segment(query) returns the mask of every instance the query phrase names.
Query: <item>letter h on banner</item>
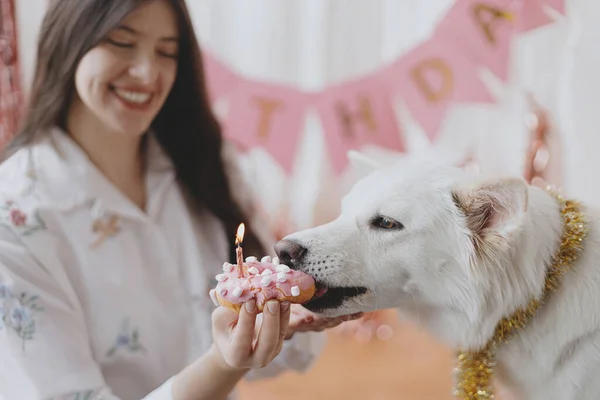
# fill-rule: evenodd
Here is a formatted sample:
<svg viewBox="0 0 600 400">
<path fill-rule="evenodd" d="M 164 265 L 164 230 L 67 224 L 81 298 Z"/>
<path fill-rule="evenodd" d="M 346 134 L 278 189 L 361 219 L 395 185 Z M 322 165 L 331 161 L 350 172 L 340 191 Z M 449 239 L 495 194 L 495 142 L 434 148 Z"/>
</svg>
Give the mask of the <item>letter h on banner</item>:
<svg viewBox="0 0 600 400">
<path fill-rule="evenodd" d="M 336 173 L 341 173 L 347 165 L 346 152 L 353 149 L 357 150 L 368 145 L 378 146 L 389 150 L 404 151 L 404 146 L 393 109 L 389 93 L 384 85 L 372 77 L 331 87 L 316 96 L 316 108 L 321 120 L 330 161 Z"/>
</svg>

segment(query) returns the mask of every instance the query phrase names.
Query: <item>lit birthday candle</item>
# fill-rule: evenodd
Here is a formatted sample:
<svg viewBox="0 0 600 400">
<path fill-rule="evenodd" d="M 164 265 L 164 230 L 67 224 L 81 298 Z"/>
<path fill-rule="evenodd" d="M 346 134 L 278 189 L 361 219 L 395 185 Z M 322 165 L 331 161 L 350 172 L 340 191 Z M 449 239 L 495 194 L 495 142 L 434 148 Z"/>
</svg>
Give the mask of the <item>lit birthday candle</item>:
<svg viewBox="0 0 600 400">
<path fill-rule="evenodd" d="M 244 236 L 245 230 L 245 226 L 242 222 L 238 227 L 235 240 L 235 245 L 237 246 L 236 250 L 236 254 L 238 273 L 238 277 L 244 277 L 243 262 L 243 251 L 241 245 Z"/>
</svg>

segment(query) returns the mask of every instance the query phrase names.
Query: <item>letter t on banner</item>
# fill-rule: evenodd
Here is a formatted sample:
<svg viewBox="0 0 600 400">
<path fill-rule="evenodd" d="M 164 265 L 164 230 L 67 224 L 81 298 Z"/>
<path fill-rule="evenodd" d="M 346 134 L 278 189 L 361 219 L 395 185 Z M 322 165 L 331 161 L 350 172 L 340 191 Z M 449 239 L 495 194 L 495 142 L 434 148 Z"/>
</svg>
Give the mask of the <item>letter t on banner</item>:
<svg viewBox="0 0 600 400">
<path fill-rule="evenodd" d="M 405 151 L 404 145 L 399 132 L 395 115 L 392 108 L 389 93 L 383 85 L 374 78 L 361 80 L 327 88 L 318 95 L 316 102 L 317 111 L 321 119 L 327 147 L 329 151 L 330 161 L 336 173 L 342 173 L 347 164 L 347 151 L 353 149 L 359 149 L 363 146 L 372 145 L 379 146 L 388 150 Z"/>
<path fill-rule="evenodd" d="M 232 94 L 228 112 L 224 122 L 224 132 L 225 136 L 247 150 L 257 147 L 263 147 L 282 167 L 288 174 L 292 172 L 293 165 L 303 128 L 309 99 L 309 95 L 294 89 L 279 85 L 275 85 L 259 82 L 243 81 Z"/>
</svg>

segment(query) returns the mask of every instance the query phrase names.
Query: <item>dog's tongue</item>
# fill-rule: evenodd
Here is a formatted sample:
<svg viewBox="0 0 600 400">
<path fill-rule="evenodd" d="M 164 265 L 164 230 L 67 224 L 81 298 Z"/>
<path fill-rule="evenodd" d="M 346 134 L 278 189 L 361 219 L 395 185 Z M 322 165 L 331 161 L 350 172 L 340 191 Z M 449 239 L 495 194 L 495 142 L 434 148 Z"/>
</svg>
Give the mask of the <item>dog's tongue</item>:
<svg viewBox="0 0 600 400">
<path fill-rule="evenodd" d="M 320 287 L 317 287 L 315 292 L 312 297 L 308 302 L 315 300 L 321 297 L 327 292 L 327 288 L 323 287 L 319 288 Z"/>
</svg>

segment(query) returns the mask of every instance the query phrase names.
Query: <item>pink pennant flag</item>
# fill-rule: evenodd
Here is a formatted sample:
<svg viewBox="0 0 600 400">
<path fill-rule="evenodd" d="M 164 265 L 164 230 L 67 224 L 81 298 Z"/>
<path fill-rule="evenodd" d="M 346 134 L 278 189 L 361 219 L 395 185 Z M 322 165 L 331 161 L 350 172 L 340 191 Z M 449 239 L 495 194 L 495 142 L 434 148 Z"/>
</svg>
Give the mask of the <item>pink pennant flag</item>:
<svg viewBox="0 0 600 400">
<path fill-rule="evenodd" d="M 393 91 L 401 96 L 414 117 L 421 126 L 431 141 L 435 140 L 448 107 L 455 102 L 494 102 L 492 97 L 483 83 L 478 77 L 477 66 L 469 60 L 457 50 L 457 44 L 436 35 L 434 38 L 416 47 L 382 72 L 381 79 L 391 85 Z"/>
<path fill-rule="evenodd" d="M 358 149 L 366 145 L 374 145 L 391 150 L 404 151 L 405 147 L 400 135 L 395 115 L 391 103 L 388 91 L 382 82 L 372 78 L 367 78 L 360 80 L 330 87 L 325 90 L 317 96 L 315 106 L 322 122 L 326 143 L 329 151 L 330 161 L 336 173 L 342 173 L 347 164 L 347 150 Z"/>
<path fill-rule="evenodd" d="M 435 37 L 450 39 L 456 42 L 453 49 L 470 57 L 473 62 L 487 68 L 504 82 L 508 79 L 511 43 L 518 28 L 518 14 L 520 7 L 521 1 L 501 0 L 458 0 L 437 27 Z"/>
<path fill-rule="evenodd" d="M 564 15 L 566 12 L 566 1 L 564 0 L 538 0 L 540 1 L 544 4 L 549 6 L 554 9 L 560 13 Z"/>
<path fill-rule="evenodd" d="M 552 22 L 550 18 L 545 14 L 542 7 L 541 0 L 529 0 L 524 2 L 520 16 L 519 23 L 519 30 L 525 32 L 529 31 L 548 24 Z"/>
<path fill-rule="evenodd" d="M 251 149 L 258 146 L 265 148 L 283 168 L 289 174 L 292 170 L 294 159 L 302 132 L 307 107 L 309 103 L 309 95 L 294 89 L 279 85 L 250 81 L 243 81 L 232 94 L 228 112 L 224 124 L 224 134 L 244 149 Z"/>
<path fill-rule="evenodd" d="M 565 10 L 565 0 L 528 0 L 523 2 L 519 28 L 521 31 L 525 32 L 550 24 L 554 22 L 554 21 L 546 12 L 544 8 L 548 6 L 557 11 L 564 14 Z"/>
<path fill-rule="evenodd" d="M 207 89 L 212 102 L 230 94 L 240 82 L 241 78 L 223 63 L 219 60 L 209 51 L 203 49 L 202 52 L 204 73 Z"/>
</svg>

